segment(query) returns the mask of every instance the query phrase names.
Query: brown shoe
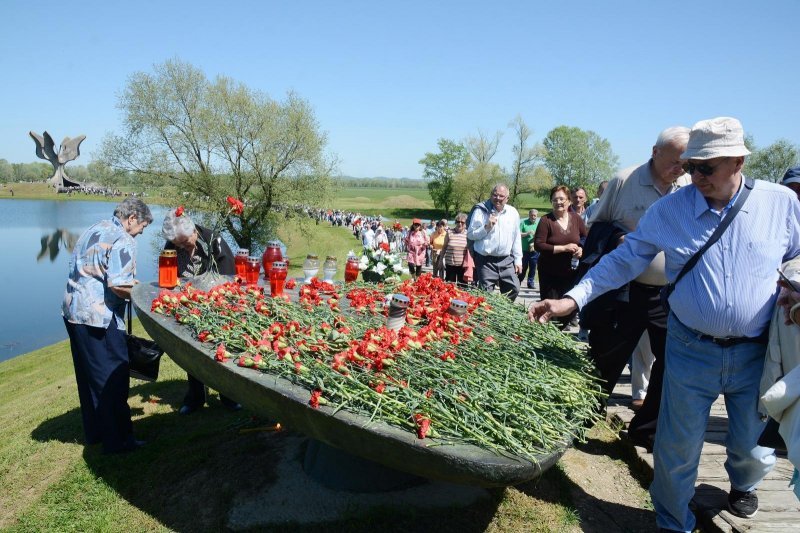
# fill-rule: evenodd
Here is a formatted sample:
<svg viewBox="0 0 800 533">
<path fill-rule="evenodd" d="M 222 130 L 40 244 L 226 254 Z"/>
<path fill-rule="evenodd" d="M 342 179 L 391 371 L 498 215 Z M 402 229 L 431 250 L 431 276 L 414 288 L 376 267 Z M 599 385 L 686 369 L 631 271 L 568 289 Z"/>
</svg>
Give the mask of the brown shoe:
<svg viewBox="0 0 800 533">
<path fill-rule="evenodd" d="M 633 411 L 637 411 L 642 407 L 644 400 L 642 399 L 635 399 L 631 401 L 631 403 L 630 407 Z"/>
</svg>

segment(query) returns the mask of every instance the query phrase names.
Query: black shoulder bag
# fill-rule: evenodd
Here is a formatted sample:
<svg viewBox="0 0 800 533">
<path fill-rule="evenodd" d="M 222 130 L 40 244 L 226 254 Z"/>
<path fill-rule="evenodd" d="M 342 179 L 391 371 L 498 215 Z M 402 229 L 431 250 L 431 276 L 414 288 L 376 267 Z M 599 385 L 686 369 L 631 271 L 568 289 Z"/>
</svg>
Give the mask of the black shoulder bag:
<svg viewBox="0 0 800 533">
<path fill-rule="evenodd" d="M 731 223 L 741 208 L 754 186 L 754 181 L 750 178 L 745 178 L 745 183 L 736 201 L 704 246 L 695 253 L 683 267 L 676 278 L 674 282 L 668 283 L 661 289 L 660 294 L 661 303 L 668 314 L 670 310 L 668 299 L 679 280 L 694 267 L 704 253 L 716 242 Z"/>
<path fill-rule="evenodd" d="M 163 354 L 163 350 L 153 341 L 136 336 L 132 334 L 132 303 L 129 301 L 127 305 L 127 331 L 126 338 L 129 360 L 129 373 L 130 377 L 150 382 L 155 381 L 158 376 L 160 364 L 160 359 Z"/>
</svg>

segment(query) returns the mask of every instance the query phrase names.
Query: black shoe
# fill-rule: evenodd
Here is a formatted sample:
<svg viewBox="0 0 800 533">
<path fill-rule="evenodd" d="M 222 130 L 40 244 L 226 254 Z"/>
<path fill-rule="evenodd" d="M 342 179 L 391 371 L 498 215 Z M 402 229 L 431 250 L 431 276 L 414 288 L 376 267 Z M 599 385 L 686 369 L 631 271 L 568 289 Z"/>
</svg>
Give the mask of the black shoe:
<svg viewBox="0 0 800 533">
<path fill-rule="evenodd" d="M 183 404 L 180 408 L 178 412 L 181 415 L 187 415 L 191 414 L 197 410 L 197 407 L 191 406 L 187 404 Z"/>
<path fill-rule="evenodd" d="M 728 510 L 735 516 L 743 518 L 751 518 L 758 512 L 758 498 L 755 490 L 747 492 L 731 489 L 728 498 Z"/>
<path fill-rule="evenodd" d="M 105 449 L 103 454 L 120 454 L 129 453 L 134 451 L 146 445 L 146 441 L 142 440 L 138 440 L 132 439 L 120 447 L 112 449 Z"/>
<path fill-rule="evenodd" d="M 645 448 L 648 453 L 653 453 L 655 438 L 655 432 L 648 430 L 632 430 L 628 429 L 628 438 L 637 446 Z"/>
</svg>

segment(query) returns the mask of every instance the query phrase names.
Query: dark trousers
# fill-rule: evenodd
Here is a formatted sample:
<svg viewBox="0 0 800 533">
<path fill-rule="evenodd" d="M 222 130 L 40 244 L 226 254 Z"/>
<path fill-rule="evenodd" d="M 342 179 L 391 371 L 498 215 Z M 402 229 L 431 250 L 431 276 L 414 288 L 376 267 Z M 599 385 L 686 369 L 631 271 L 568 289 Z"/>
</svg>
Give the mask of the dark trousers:
<svg viewBox="0 0 800 533">
<path fill-rule="evenodd" d="M 476 252 L 472 255 L 474 263 L 475 280 L 479 288 L 489 292 L 493 291 L 497 284 L 501 293 L 505 295 L 513 302 L 516 298 L 519 292 L 519 281 L 515 269 L 514 261 L 511 256 L 501 257 L 489 256 L 485 256 Z"/>
<path fill-rule="evenodd" d="M 409 272 L 415 280 L 417 278 L 421 275 L 422 269 L 422 265 L 416 265 L 414 264 L 410 263 L 408 264 Z"/>
<path fill-rule="evenodd" d="M 664 370 L 667 314 L 661 304 L 659 295 L 660 287 L 643 285 L 632 281 L 630 285 L 629 301 L 618 305 L 616 323 L 606 327 L 592 327 L 589 336 L 590 349 L 589 356 L 593 359 L 604 382 L 603 388 L 608 394 L 612 392 L 626 364 L 645 330 L 649 333 L 651 347 L 654 357 L 647 394 L 643 404 L 631 422 L 629 430 L 633 431 L 647 427 L 654 427 L 660 407 Z"/>
<path fill-rule="evenodd" d="M 465 268 L 462 266 L 450 265 L 446 265 L 445 270 L 445 280 L 448 282 L 455 282 L 462 286 L 466 284 L 464 277 Z"/>
<path fill-rule="evenodd" d="M 198 379 L 187 373 L 188 383 L 189 387 L 183 401 L 183 405 L 187 406 L 194 410 L 203 406 L 207 400 L 207 390 L 204 384 Z M 230 407 L 237 405 L 237 402 L 221 394 L 220 395 L 220 400 L 225 406 Z"/>
<path fill-rule="evenodd" d="M 133 445 L 133 434 L 130 409 L 128 404 L 129 384 L 129 362 L 126 342 L 123 331 L 118 330 L 114 318 L 107 329 L 79 324 L 73 324 L 64 319 L 65 324 L 69 337 L 77 385 L 86 444 L 103 443 L 103 447 L 106 452 L 114 452 L 123 450 Z"/>
<path fill-rule="evenodd" d="M 539 275 L 540 300 L 551 299 L 562 299 L 563 295 L 575 286 L 575 276 L 571 275 L 565 277 L 552 275 L 545 273 L 540 270 Z M 562 327 L 566 327 L 577 315 L 577 310 L 569 315 L 555 319 L 560 323 Z"/>
<path fill-rule="evenodd" d="M 527 283 L 530 287 L 534 284 L 537 265 L 539 256 L 539 252 L 533 251 L 524 251 L 522 259 L 522 270 L 519 275 L 519 279 L 520 285 L 525 279 L 527 272 Z"/>
</svg>

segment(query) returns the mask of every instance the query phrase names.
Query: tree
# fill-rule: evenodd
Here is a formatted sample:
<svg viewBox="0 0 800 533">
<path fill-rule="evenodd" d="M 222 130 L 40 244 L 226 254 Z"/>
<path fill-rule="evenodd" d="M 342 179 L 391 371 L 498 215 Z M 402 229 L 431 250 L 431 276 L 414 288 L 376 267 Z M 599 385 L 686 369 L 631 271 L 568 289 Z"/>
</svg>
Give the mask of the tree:
<svg viewBox="0 0 800 533">
<path fill-rule="evenodd" d="M 762 149 L 757 149 L 753 143 L 748 147 L 753 153 L 746 158 L 744 171 L 745 175 L 774 182 L 780 181 L 787 170 L 800 164 L 800 149 L 785 139 L 779 139 L 772 144 Z"/>
<path fill-rule="evenodd" d="M 541 187 L 541 180 L 537 179 L 541 173 L 536 171 L 543 159 L 544 148 L 540 144 L 529 145 L 529 138 L 533 132 L 527 126 L 521 116 L 517 116 L 508 126 L 514 130 L 515 139 L 512 151 L 514 158 L 508 177 L 509 195 L 509 202 L 513 205 L 518 195 L 525 193 L 537 192 L 537 189 Z"/>
<path fill-rule="evenodd" d="M 4 183 L 13 181 L 14 174 L 14 170 L 11 164 L 5 159 L 0 159 L 0 182 Z"/>
<path fill-rule="evenodd" d="M 577 187 L 589 188 L 603 180 L 611 178 L 618 164 L 618 158 L 613 152 L 609 142 L 592 131 L 584 131 L 577 127 L 559 126 L 548 133 L 543 142 L 545 150 L 544 159 L 545 165 L 554 179 L 555 184 L 564 184 L 571 189 Z"/>
<path fill-rule="evenodd" d="M 227 77 L 218 77 L 212 84 L 200 69 L 179 60 L 170 60 L 154 67 L 154 73 L 138 72 L 131 76 L 117 104 L 124 114 L 124 134 L 107 137 L 103 144 L 101 161 L 117 170 L 132 172 L 158 181 L 171 180 L 181 192 L 189 193 L 180 202 L 221 216 L 228 212 L 226 197 L 233 196 L 245 200 L 246 208 L 242 218 L 225 218 L 224 225 L 239 246 L 253 249 L 255 244 L 262 244 L 273 234 L 277 219 L 276 206 L 300 203 L 313 205 L 321 202 L 328 193 L 335 161 L 325 155 L 326 137 L 320 130 L 310 104 L 291 92 L 282 103 Z"/>
<path fill-rule="evenodd" d="M 429 180 L 428 189 L 435 207 L 443 211 L 446 218 L 450 217 L 455 208 L 454 181 L 456 175 L 466 169 L 469 162 L 469 153 L 463 145 L 447 139 L 438 139 L 439 153 L 426 153 L 424 158 L 418 162 L 424 166 L 423 178 Z"/>
<path fill-rule="evenodd" d="M 498 164 L 487 162 L 473 162 L 457 174 L 454 181 L 453 212 L 463 211 L 475 204 L 486 200 L 495 184 L 504 182 L 506 176 L 504 171 Z"/>
</svg>

